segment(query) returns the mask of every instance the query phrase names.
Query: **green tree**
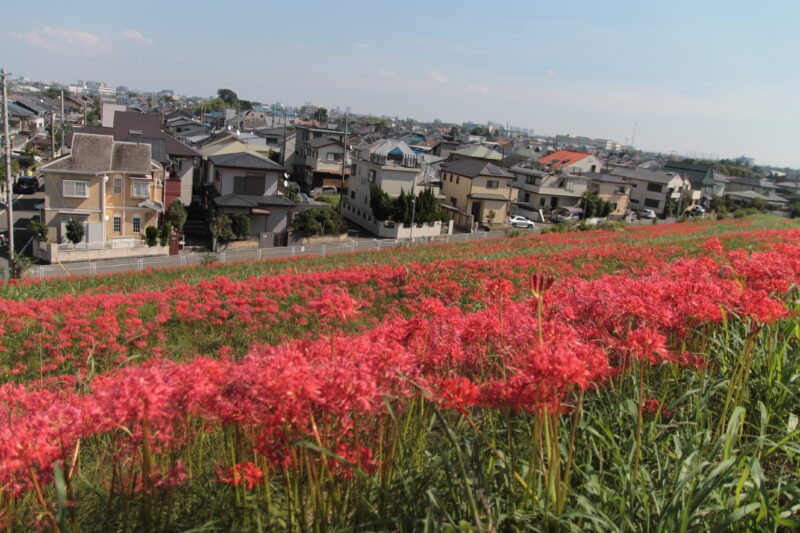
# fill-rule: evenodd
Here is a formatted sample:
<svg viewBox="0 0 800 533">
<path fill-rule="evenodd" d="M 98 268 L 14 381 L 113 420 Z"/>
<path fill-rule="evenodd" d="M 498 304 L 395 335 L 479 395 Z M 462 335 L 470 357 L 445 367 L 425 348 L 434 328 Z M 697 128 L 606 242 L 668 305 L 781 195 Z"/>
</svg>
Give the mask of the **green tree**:
<svg viewBox="0 0 800 533">
<path fill-rule="evenodd" d="M 169 238 L 172 232 L 173 228 L 171 222 L 164 222 L 159 232 L 159 244 L 162 246 L 167 246 L 169 243 Z"/>
<path fill-rule="evenodd" d="M 315 208 L 305 209 L 295 214 L 292 218 L 289 224 L 289 230 L 300 232 L 307 236 L 324 235 L 334 235 L 342 233 L 344 226 L 341 215 L 331 208 L 324 207 L 322 208 Z"/>
<path fill-rule="evenodd" d="M 218 242 L 222 244 L 225 244 L 234 239 L 236 236 L 232 229 L 232 222 L 230 217 L 225 215 L 220 215 L 213 218 L 211 222 L 211 229 Z"/>
<path fill-rule="evenodd" d="M 234 234 L 240 239 L 244 239 L 249 235 L 250 231 L 250 220 L 248 216 L 242 213 L 238 213 L 231 216 L 231 229 Z"/>
<path fill-rule="evenodd" d="M 603 199 L 594 191 L 587 191 L 582 196 L 583 200 L 584 218 L 605 217 L 609 215 L 614 210 L 614 204 Z"/>
<path fill-rule="evenodd" d="M 70 217 L 66 225 L 66 236 L 68 240 L 74 244 L 76 244 L 82 241 L 84 237 L 85 233 L 85 228 L 83 222 L 79 219 L 75 217 Z"/>
<path fill-rule="evenodd" d="M 296 203 L 300 203 L 300 191 L 299 187 L 293 185 L 286 188 L 285 195 L 288 199 Z"/>
<path fill-rule="evenodd" d="M 177 231 L 182 231 L 188 216 L 188 211 L 182 202 L 178 199 L 175 199 L 170 205 L 167 211 L 166 217 L 167 219 Z"/>
<path fill-rule="evenodd" d="M 236 93 L 232 90 L 222 88 L 224 89 L 218 89 L 217 94 L 219 99 L 223 101 L 227 106 L 232 107 L 237 107 L 239 103 L 239 99 Z"/>
<path fill-rule="evenodd" d="M 43 223 L 37 220 L 31 220 L 28 225 L 27 229 L 33 236 L 37 241 L 44 243 L 48 242 L 48 236 L 49 230 L 47 226 Z"/>
<path fill-rule="evenodd" d="M 159 231 L 155 226 L 147 226 L 145 229 L 145 238 L 148 246 L 153 247 L 158 243 Z"/>
<path fill-rule="evenodd" d="M 370 207 L 373 215 L 377 220 L 382 221 L 391 220 L 394 214 L 394 207 L 393 202 L 389 195 L 380 188 L 377 184 L 370 182 L 369 184 L 370 196 Z"/>
</svg>

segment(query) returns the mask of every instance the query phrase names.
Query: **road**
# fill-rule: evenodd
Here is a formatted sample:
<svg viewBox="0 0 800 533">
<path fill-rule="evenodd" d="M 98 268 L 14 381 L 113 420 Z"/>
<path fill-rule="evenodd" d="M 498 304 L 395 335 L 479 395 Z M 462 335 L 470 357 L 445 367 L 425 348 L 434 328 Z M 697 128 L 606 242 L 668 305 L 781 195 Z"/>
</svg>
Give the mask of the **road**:
<svg viewBox="0 0 800 533">
<path fill-rule="evenodd" d="M 44 200 L 44 192 L 38 192 L 34 194 L 13 194 L 13 224 L 15 244 L 15 250 L 20 251 L 29 240 L 31 236 L 27 229 L 28 224 L 31 218 L 40 216 L 40 212 L 35 206 Z M 8 236 L 8 226 L 7 211 L 4 197 L 2 203 L 2 208 L 0 208 L 0 231 Z M 0 252 L 0 269 L 4 277 L 8 270 L 8 266 L 9 252 L 7 248 L 3 248 Z"/>
</svg>

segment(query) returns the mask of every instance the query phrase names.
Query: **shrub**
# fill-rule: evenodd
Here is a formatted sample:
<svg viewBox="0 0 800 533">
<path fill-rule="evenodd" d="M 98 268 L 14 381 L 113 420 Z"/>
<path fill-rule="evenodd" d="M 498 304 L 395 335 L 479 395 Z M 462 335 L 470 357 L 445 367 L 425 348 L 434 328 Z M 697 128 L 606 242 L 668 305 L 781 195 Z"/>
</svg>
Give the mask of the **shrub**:
<svg viewBox="0 0 800 533">
<path fill-rule="evenodd" d="M 48 238 L 49 228 L 43 223 L 39 221 L 35 220 L 31 220 L 28 226 L 28 230 L 33 236 L 37 241 L 45 243 L 48 242 Z"/>
<path fill-rule="evenodd" d="M 167 246 L 169 243 L 169 238 L 172 232 L 172 224 L 169 222 L 165 222 L 162 226 L 159 233 L 159 242 L 161 246 Z"/>
<path fill-rule="evenodd" d="M 149 226 L 145 228 L 145 237 L 148 246 L 152 247 L 156 245 L 158 241 L 159 231 L 155 226 Z"/>
<path fill-rule="evenodd" d="M 85 227 L 83 223 L 80 219 L 71 216 L 66 225 L 66 236 L 68 240 L 74 244 L 76 244 L 82 241 L 85 234 Z"/>
<path fill-rule="evenodd" d="M 236 237 L 240 239 L 244 239 L 249 235 L 250 231 L 250 220 L 248 216 L 244 214 L 241 213 L 230 216 L 231 224 L 231 230 Z"/>
<path fill-rule="evenodd" d="M 183 228 L 188 216 L 188 212 L 186 208 L 179 199 L 175 199 L 170 205 L 167 212 L 166 218 L 176 230 L 181 231 Z"/>
<path fill-rule="evenodd" d="M 301 211 L 295 214 L 289 224 L 289 230 L 300 232 L 307 236 L 326 235 L 340 234 L 343 230 L 343 222 L 342 217 L 331 208 L 309 208 Z"/>
<path fill-rule="evenodd" d="M 213 233 L 219 243 L 224 244 L 234 239 L 236 236 L 232 229 L 232 222 L 230 217 L 225 215 L 221 215 L 212 219 L 211 226 L 212 233 Z"/>
</svg>

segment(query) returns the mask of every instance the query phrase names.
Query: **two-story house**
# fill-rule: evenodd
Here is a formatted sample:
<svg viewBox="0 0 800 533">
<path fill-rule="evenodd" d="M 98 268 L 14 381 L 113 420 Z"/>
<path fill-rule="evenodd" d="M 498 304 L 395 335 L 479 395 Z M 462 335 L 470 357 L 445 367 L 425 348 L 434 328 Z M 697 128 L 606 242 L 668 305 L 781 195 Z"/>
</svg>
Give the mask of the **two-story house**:
<svg viewBox="0 0 800 533">
<path fill-rule="evenodd" d="M 767 179 L 758 177 L 736 177 L 729 177 L 729 182 L 726 187 L 725 196 L 734 201 L 745 204 L 758 200 L 763 201 L 770 205 L 778 207 L 788 205 L 788 200 L 777 194 L 778 187 L 771 181 Z"/>
<path fill-rule="evenodd" d="M 292 170 L 293 176 L 307 192 L 313 188 L 325 185 L 341 187 L 341 160 L 345 152 L 343 144 L 345 133 L 341 131 L 305 125 L 296 125 L 295 147 Z M 350 170 L 345 165 L 345 188 L 347 188 L 347 176 Z M 333 139 L 338 140 L 338 145 L 330 144 Z M 285 153 L 285 160 L 289 160 L 289 154 Z M 333 168 L 337 166 L 336 154 L 338 154 L 338 168 Z"/>
<path fill-rule="evenodd" d="M 201 157 L 199 153 L 161 130 L 161 116 L 154 113 L 146 113 L 113 111 L 111 126 L 104 127 L 92 126 L 79 129 L 74 133 L 84 133 L 113 136 L 114 140 L 151 145 L 152 158 L 164 166 L 166 177 L 165 206 L 168 208 L 174 199 L 180 199 L 184 205 L 189 205 L 192 201 L 193 185 L 196 161 Z M 72 134 L 66 134 L 65 139 L 69 146 L 72 139 Z"/>
<path fill-rule="evenodd" d="M 554 173 L 569 174 L 580 174 L 588 172 L 599 172 L 602 167 L 602 163 L 595 155 L 588 153 L 569 150 L 559 150 L 546 156 L 540 157 L 537 161 L 541 169 Z"/>
<path fill-rule="evenodd" d="M 167 254 L 166 248 L 141 249 L 146 226 L 158 226 L 158 215 L 164 211 L 164 168 L 151 157 L 151 145 L 144 143 L 133 143 L 114 141 L 112 136 L 75 133 L 71 152 L 40 167 L 40 171 L 46 176 L 45 198 L 41 220 L 48 226 L 50 243 L 40 243 L 36 256 L 51 262 L 57 258 L 62 261 L 79 260 L 136 255 Z M 67 225 L 71 219 L 79 220 L 85 229 L 82 242 L 75 245 L 67 240 Z"/>
<path fill-rule="evenodd" d="M 215 155 L 209 157 L 207 177 L 208 209 L 219 215 L 246 214 L 250 220 L 250 237 L 257 237 L 263 234 L 271 234 L 274 244 L 279 245 L 285 243 L 289 211 L 297 205 L 279 192 L 279 183 L 284 180 L 285 168 L 267 158 L 244 152 Z"/>
<path fill-rule="evenodd" d="M 543 215 L 556 208 L 577 206 L 582 196 L 587 189 L 587 179 L 577 174 L 550 174 L 540 170 L 519 166 L 514 166 L 510 170 L 514 177 L 513 190 L 514 209 L 516 213 L 541 222 Z"/>
<path fill-rule="evenodd" d="M 669 204 L 669 200 L 678 200 L 682 194 L 691 194 L 691 201 L 696 203 L 700 198 L 700 190 L 692 190 L 692 184 L 688 177 L 678 173 L 640 168 L 631 168 L 619 167 L 609 172 L 613 176 L 620 177 L 631 185 L 630 202 L 632 209 L 652 209 L 656 215 L 665 215 Z M 683 208 L 689 206 L 684 204 Z"/>
<path fill-rule="evenodd" d="M 371 208 L 371 188 L 377 187 L 393 199 L 399 196 L 401 192 L 418 194 L 427 188 L 433 189 L 435 197 L 439 195 L 439 182 L 434 178 L 435 171 L 425 162 L 426 155 L 415 153 L 406 142 L 398 139 L 381 139 L 368 144 L 363 144 L 357 147 L 347 194 L 342 202 L 342 216 L 379 236 L 397 238 L 407 236 L 401 228 L 391 225 L 387 226 L 384 221 L 376 219 Z M 439 222 L 416 229 L 413 236 L 418 237 L 439 235 L 442 231 Z"/>
<path fill-rule="evenodd" d="M 616 207 L 609 213 L 609 217 L 614 218 L 620 218 L 625 216 L 630 206 L 630 195 L 632 188 L 631 184 L 627 181 L 620 177 L 599 173 L 588 173 L 584 176 L 588 179 L 588 184 L 589 190 L 597 193 L 600 198 L 613 204 Z"/>
<path fill-rule="evenodd" d="M 441 192 L 451 209 L 448 210 L 458 226 L 471 228 L 478 224 L 504 221 L 509 212 L 514 175 L 498 166 L 485 160 L 468 158 L 461 160 L 448 162 L 440 164 Z"/>
</svg>

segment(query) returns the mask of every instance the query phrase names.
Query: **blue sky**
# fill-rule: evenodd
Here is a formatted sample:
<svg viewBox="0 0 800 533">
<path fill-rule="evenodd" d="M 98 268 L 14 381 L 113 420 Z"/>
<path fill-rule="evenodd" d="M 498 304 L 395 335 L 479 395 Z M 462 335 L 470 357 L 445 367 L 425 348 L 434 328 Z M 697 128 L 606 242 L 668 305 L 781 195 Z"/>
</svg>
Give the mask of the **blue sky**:
<svg viewBox="0 0 800 533">
<path fill-rule="evenodd" d="M 355 112 L 407 116 L 423 120 L 498 122 L 530 127 L 542 134 L 573 133 L 623 141 L 631 139 L 636 122 L 636 146 L 652 150 L 702 153 L 730 157 L 746 154 L 760 163 L 800 167 L 800 39 L 796 26 L 800 16 L 800 2 L 679 1 L 663 2 L 622 1 L 524 2 L 419 1 L 259 2 L 117 1 L 67 3 L 57 2 L 15 3 L 3 7 L 5 25 L 0 34 L 0 61 L 7 71 L 35 79 L 70 81 L 89 79 L 146 90 L 171 88 L 182 94 L 211 95 L 221 86 L 235 90 L 241 98 L 298 105 L 306 102 L 352 108 Z"/>
</svg>

